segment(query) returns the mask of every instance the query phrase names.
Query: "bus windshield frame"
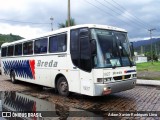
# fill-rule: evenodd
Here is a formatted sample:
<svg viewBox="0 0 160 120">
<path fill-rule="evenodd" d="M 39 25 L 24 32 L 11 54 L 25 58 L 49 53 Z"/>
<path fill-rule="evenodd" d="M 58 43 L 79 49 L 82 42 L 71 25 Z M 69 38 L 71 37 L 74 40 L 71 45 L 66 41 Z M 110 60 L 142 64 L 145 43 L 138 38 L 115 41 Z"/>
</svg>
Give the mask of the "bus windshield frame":
<svg viewBox="0 0 160 120">
<path fill-rule="evenodd" d="M 133 60 L 133 55 L 131 54 L 132 52 L 131 46 L 128 40 L 127 33 L 127 32 L 118 31 L 105 29 L 92 28 L 91 31 L 91 39 L 95 39 L 96 41 L 97 53 L 94 57 L 94 67 L 97 68 L 112 68 L 121 67 L 134 66 L 135 64 Z"/>
</svg>

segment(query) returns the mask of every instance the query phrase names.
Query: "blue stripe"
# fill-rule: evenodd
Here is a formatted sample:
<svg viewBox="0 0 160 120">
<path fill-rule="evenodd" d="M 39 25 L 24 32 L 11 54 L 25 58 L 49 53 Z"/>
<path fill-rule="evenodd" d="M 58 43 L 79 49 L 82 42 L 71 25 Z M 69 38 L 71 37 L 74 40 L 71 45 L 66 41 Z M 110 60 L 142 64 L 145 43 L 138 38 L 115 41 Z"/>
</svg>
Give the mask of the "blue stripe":
<svg viewBox="0 0 160 120">
<path fill-rule="evenodd" d="M 129 70 L 127 71 L 125 72 L 127 73 L 136 72 L 136 70 Z"/>
<path fill-rule="evenodd" d="M 4 61 L 3 63 L 4 67 L 3 65 L 4 73 L 6 75 L 10 75 L 10 70 L 13 69 L 17 77 L 19 77 L 28 79 L 30 79 L 28 78 L 33 79 L 33 77 L 29 62 L 29 60 L 11 60 L 9 61 Z"/>
</svg>

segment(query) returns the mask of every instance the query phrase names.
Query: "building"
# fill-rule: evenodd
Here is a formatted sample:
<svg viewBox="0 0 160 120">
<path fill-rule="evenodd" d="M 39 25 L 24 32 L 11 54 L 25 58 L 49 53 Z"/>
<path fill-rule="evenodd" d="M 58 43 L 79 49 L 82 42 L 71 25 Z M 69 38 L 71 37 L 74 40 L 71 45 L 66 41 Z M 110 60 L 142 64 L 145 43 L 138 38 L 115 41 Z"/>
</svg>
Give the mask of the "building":
<svg viewBox="0 0 160 120">
<path fill-rule="evenodd" d="M 147 58 L 144 54 L 138 55 L 138 53 L 136 52 L 134 52 L 135 57 L 135 61 L 136 63 L 140 63 L 147 62 Z"/>
</svg>

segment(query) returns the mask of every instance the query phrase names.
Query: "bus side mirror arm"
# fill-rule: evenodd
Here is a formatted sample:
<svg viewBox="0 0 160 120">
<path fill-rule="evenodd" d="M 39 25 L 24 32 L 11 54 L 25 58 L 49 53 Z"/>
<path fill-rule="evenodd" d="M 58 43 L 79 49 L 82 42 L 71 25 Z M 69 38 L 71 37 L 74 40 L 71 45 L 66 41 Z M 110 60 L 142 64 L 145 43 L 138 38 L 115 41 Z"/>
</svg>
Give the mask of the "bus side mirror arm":
<svg viewBox="0 0 160 120">
<path fill-rule="evenodd" d="M 93 39 L 90 41 L 91 47 L 91 52 L 92 56 L 95 56 L 97 53 L 97 48 L 96 41 L 97 40 Z"/>
</svg>

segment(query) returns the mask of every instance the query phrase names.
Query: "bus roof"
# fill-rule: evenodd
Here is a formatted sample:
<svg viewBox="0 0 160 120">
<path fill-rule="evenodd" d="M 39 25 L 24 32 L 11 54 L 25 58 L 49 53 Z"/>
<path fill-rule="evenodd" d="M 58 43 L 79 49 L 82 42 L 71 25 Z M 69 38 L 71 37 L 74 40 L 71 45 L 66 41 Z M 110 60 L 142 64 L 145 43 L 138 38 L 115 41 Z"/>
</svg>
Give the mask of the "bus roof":
<svg viewBox="0 0 160 120">
<path fill-rule="evenodd" d="M 105 25 L 91 24 L 80 24 L 82 25 L 77 25 L 69 27 L 63 28 L 49 32 L 36 37 L 26 38 L 28 39 L 23 39 L 12 42 L 3 43 L 1 47 L 10 45 L 15 44 L 22 43 L 20 42 L 25 42 L 30 40 L 34 40 L 35 38 L 35 40 L 39 38 L 43 38 L 44 37 L 49 36 L 60 33 L 67 32 L 68 30 L 80 28 L 86 27 L 91 28 L 96 28 L 105 29 L 118 31 L 127 32 L 126 30 L 121 28 L 110 26 Z"/>
<path fill-rule="evenodd" d="M 81 24 L 83 25 L 78 25 L 70 27 L 70 29 L 74 29 L 83 27 L 96 28 L 106 29 L 118 31 L 127 32 L 126 30 L 121 28 L 110 26 L 105 25 L 93 24 Z"/>
</svg>

